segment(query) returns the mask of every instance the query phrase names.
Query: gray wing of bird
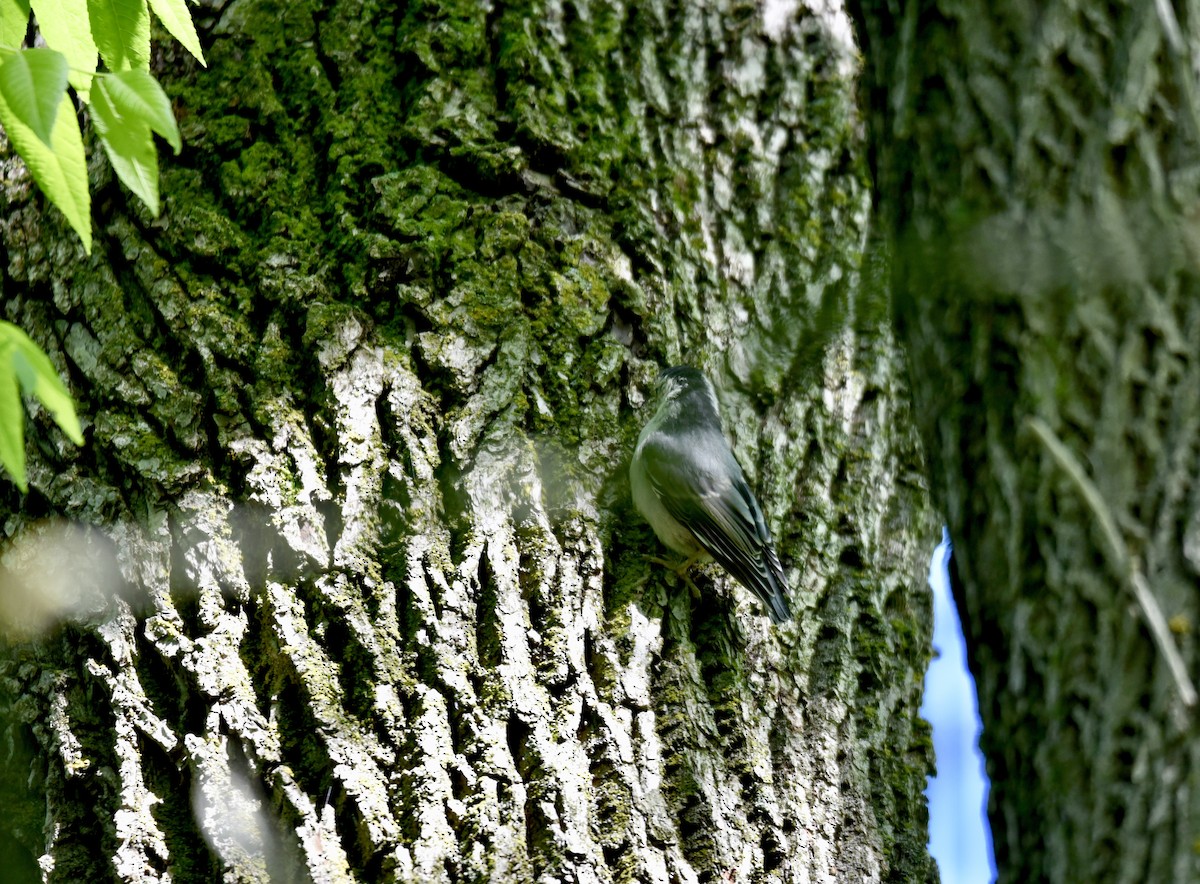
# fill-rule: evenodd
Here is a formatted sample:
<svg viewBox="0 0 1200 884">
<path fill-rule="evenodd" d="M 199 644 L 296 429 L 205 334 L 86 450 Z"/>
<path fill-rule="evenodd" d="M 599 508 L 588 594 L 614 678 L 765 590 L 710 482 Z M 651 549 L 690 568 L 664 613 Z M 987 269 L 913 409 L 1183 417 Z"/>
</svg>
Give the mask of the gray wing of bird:
<svg viewBox="0 0 1200 884">
<path fill-rule="evenodd" d="M 691 434 L 675 444 L 646 447 L 643 452 L 646 474 L 668 513 L 692 532 L 706 551 L 732 575 L 765 603 L 774 623 L 789 620 L 792 615 L 787 599 L 786 581 L 759 506 L 722 436 Z M 719 471 L 707 470 L 696 466 L 703 463 L 722 465 Z"/>
</svg>

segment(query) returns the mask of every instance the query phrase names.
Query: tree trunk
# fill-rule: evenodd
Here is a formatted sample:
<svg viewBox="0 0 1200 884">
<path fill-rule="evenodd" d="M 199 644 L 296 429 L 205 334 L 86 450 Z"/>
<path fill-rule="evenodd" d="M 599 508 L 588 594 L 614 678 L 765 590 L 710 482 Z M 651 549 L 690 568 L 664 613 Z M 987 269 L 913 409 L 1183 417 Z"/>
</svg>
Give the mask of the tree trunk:
<svg viewBox="0 0 1200 884">
<path fill-rule="evenodd" d="M 76 451 L 38 414 L 30 431 L 30 494 L 4 486 L 6 595 L 64 602 L 40 624 L 10 616 L 0 674 L 5 730 L 5 855 L 45 880 L 584 881 L 912 881 L 932 878 L 922 791 L 932 751 L 917 710 L 932 616 L 922 571 L 936 536 L 896 349 L 859 287 L 866 199 L 843 19 L 805 10 L 768 22 L 754 3 L 691 6 L 300 3 L 237 0 L 196 8 L 211 67 L 201 71 L 172 46 L 159 59 L 187 146 L 163 171 L 164 217 L 151 220 L 95 161 L 95 252 L 89 260 L 10 160 L 4 182 L 5 308 L 54 356 L 86 420 L 88 445 Z M 765 507 L 792 585 L 796 622 L 774 629 L 754 599 L 715 567 L 694 573 L 701 595 L 646 556 L 665 554 L 629 502 L 627 463 L 659 367 L 698 363 L 718 382 L 728 431 Z"/>
<path fill-rule="evenodd" d="M 1194 60 L 1200 40 L 1195 7 L 1177 22 L 1172 3 L 1099 4 L 883 3 L 853 3 L 866 59 L 865 87 L 879 218 L 894 255 L 892 282 L 899 334 L 911 360 L 915 402 L 930 458 L 933 494 L 948 516 L 960 577 L 958 598 L 978 685 L 992 792 L 990 814 L 1001 881 L 1200 881 L 1200 791 L 1194 681 L 1200 569 L 1200 359 L 1200 289 L 1196 277 L 1197 113 Z"/>
</svg>

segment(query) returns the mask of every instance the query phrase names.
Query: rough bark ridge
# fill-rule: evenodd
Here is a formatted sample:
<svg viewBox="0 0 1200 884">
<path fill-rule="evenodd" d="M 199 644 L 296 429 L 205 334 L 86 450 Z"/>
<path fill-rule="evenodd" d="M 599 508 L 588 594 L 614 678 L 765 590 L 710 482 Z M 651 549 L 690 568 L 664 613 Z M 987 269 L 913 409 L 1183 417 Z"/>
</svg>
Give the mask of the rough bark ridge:
<svg viewBox="0 0 1200 884">
<path fill-rule="evenodd" d="M 891 338 L 854 318 L 865 195 L 838 17 L 801 8 L 767 24 L 754 4 L 323 4 L 237 0 L 204 7 L 209 71 L 192 71 L 182 53 L 163 58 L 188 150 L 164 171 L 165 218 L 147 219 L 97 165 L 96 254 L 87 261 L 11 160 L 4 168 L 4 306 L 55 356 L 88 420 L 89 446 L 72 451 L 40 417 L 33 428 L 30 496 L 4 488 L 9 568 L 70 550 L 77 602 L 66 622 L 38 642 L 9 641 L 0 668 L 6 742 L 6 851 L 50 880 L 341 880 L 476 881 L 920 880 L 931 876 L 921 793 L 931 750 L 916 711 L 930 632 L 921 561 L 934 538 Z M 662 551 L 628 504 L 626 462 L 657 367 L 687 357 L 719 378 L 730 431 L 761 493 L 795 586 L 796 625 L 773 631 L 747 594 L 713 571 L 700 575 L 701 600 L 643 554 Z M 48 515 L 96 527 L 65 530 Z"/>
<path fill-rule="evenodd" d="M 1194 61 L 1200 42 L 1200 10 L 1187 3 L 1177 22 L 1170 3 L 1102 3 L 865 2 L 854 5 L 865 54 L 872 154 L 881 220 L 894 249 L 896 316 L 911 361 L 917 407 L 930 456 L 935 498 L 946 509 L 962 577 L 960 602 L 980 693 L 997 859 L 1003 881 L 1200 881 L 1196 835 L 1200 817 L 1200 761 L 1192 685 L 1197 669 L 1194 626 L 1200 613 L 1200 449 L 1199 288 L 1196 275 L 1197 140 Z"/>
</svg>

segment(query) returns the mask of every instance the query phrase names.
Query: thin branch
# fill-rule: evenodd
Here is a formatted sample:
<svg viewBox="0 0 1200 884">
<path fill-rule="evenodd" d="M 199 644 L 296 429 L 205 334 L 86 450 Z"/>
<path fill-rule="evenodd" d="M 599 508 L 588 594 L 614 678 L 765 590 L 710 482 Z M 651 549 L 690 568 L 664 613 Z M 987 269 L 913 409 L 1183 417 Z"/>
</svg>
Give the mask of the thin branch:
<svg viewBox="0 0 1200 884">
<path fill-rule="evenodd" d="M 1166 619 L 1137 562 L 1131 555 L 1125 542 L 1118 530 L 1112 512 L 1078 460 L 1040 417 L 1026 418 L 1026 424 L 1045 446 L 1055 460 L 1072 480 L 1097 520 L 1108 543 L 1110 563 L 1130 588 L 1176 683 L 1184 705 L 1190 709 L 1197 705 L 1197 693 L 1188 673 L 1185 663 L 1171 635 Z"/>
<path fill-rule="evenodd" d="M 1194 57 L 1189 44 L 1185 39 L 1173 7 L 1170 0 L 1156 0 L 1155 4 L 1157 15 L 1163 30 L 1166 41 L 1174 57 L 1176 72 L 1179 77 L 1184 99 L 1184 111 L 1193 131 L 1193 136 L 1200 141 L 1200 113 L 1197 109 L 1197 99 L 1195 85 L 1195 72 Z"/>
</svg>

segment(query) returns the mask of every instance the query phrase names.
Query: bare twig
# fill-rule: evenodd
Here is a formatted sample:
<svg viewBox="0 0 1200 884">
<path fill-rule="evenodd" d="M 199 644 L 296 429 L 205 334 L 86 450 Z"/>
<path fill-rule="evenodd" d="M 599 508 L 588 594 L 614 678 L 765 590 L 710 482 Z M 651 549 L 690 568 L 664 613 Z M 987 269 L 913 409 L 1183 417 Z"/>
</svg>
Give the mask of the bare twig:
<svg viewBox="0 0 1200 884">
<path fill-rule="evenodd" d="M 1026 420 L 1027 426 L 1044 445 L 1058 464 L 1071 479 L 1096 518 L 1107 541 L 1110 564 L 1127 584 L 1136 599 L 1153 637 L 1175 681 L 1183 704 L 1190 709 L 1197 705 L 1197 693 L 1159 605 L 1136 559 L 1131 556 L 1110 509 L 1079 461 L 1041 418 L 1033 417 Z"/>
</svg>

